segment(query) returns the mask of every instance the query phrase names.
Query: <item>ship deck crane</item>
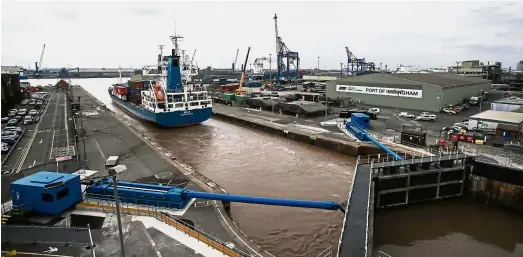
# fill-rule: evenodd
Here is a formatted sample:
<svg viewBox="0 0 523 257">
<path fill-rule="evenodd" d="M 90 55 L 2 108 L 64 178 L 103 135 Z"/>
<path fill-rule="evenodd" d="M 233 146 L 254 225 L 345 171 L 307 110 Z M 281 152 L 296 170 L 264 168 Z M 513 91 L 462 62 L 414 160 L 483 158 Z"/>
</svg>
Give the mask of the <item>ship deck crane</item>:
<svg viewBox="0 0 523 257">
<path fill-rule="evenodd" d="M 235 95 L 239 95 L 237 96 L 243 95 L 243 82 L 245 78 L 245 73 L 247 64 L 250 51 L 251 47 L 248 47 L 248 50 L 246 56 L 245 61 L 242 67 L 242 70 L 240 82 L 238 89 L 236 91 Z"/>
<path fill-rule="evenodd" d="M 289 49 L 285 44 L 282 39 L 279 35 L 277 21 L 277 16 L 275 13 L 274 18 L 275 25 L 276 43 L 277 65 L 277 81 L 281 80 L 286 81 L 294 79 L 299 79 L 300 77 L 299 64 L 300 60 L 298 52 L 294 52 L 289 50 Z M 291 73 L 291 66 L 294 66 L 295 71 Z"/>
<path fill-rule="evenodd" d="M 235 68 L 237 63 L 239 51 L 239 50 L 238 48 L 236 54 L 235 59 L 232 65 L 232 71 L 235 71 Z"/>
</svg>

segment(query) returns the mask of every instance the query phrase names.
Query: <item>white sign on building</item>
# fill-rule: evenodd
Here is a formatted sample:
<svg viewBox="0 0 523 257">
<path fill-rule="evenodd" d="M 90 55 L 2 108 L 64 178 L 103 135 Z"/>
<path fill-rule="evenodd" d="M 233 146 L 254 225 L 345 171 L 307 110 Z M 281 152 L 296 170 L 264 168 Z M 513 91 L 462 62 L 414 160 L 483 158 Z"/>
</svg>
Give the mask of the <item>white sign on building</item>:
<svg viewBox="0 0 523 257">
<path fill-rule="evenodd" d="M 412 89 L 389 88 L 383 87 L 368 87 L 364 86 L 346 85 L 336 85 L 336 91 L 339 92 L 356 93 L 363 94 L 382 95 L 389 96 L 406 97 L 413 98 L 422 98 L 422 90 Z"/>
</svg>

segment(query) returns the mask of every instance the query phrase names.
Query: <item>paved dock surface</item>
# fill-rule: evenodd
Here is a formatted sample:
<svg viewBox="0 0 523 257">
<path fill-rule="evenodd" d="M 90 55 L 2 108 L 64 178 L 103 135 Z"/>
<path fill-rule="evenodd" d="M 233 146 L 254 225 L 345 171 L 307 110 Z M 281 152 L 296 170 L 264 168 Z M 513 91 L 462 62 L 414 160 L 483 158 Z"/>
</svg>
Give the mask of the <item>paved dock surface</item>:
<svg viewBox="0 0 523 257">
<path fill-rule="evenodd" d="M 27 125 L 20 124 L 19 126 L 26 129 L 22 139 L 12 151 L 2 167 L 3 170 L 9 170 L 11 174 L 2 175 L 2 203 L 10 199 L 10 183 L 18 179 L 42 170 L 51 171 L 57 171 L 57 164 L 55 161 L 57 157 L 70 156 L 74 158 L 70 160 L 64 161 L 58 163 L 58 170 L 62 172 L 70 173 L 78 170 L 78 162 L 74 157 L 76 153 L 75 148 L 75 142 L 73 132 L 73 123 L 69 116 L 70 112 L 69 107 L 66 102 L 66 93 L 58 90 L 50 89 L 45 89 L 49 94 L 46 105 L 42 107 L 39 120 L 35 123 Z M 27 106 L 20 106 L 29 109 Z"/>
<path fill-rule="evenodd" d="M 361 257 L 365 257 L 367 253 L 368 236 L 369 230 L 368 224 L 369 220 L 369 212 L 372 194 L 371 189 L 371 179 L 370 164 L 361 164 L 356 167 L 356 171 L 352 189 L 350 193 L 349 202 L 347 209 L 347 212 L 343 226 L 342 235 L 339 251 L 339 256 Z"/>
</svg>

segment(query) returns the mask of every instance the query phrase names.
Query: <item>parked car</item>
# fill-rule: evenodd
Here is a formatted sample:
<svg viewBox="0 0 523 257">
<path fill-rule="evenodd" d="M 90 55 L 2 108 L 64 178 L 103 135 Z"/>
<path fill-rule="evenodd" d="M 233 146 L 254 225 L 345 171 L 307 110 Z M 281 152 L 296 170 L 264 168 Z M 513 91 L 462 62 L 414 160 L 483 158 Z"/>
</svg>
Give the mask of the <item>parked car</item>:
<svg viewBox="0 0 523 257">
<path fill-rule="evenodd" d="M 443 112 L 450 114 L 452 114 L 452 115 L 457 113 L 456 111 L 450 108 L 445 108 L 444 107 Z"/>
<path fill-rule="evenodd" d="M 17 111 L 15 108 L 13 111 L 13 109 L 8 112 L 8 117 L 11 117 L 16 116 L 17 112 Z"/>
<path fill-rule="evenodd" d="M 19 120 L 17 119 L 10 119 L 7 123 L 8 126 L 13 126 L 18 124 L 19 122 Z"/>
<path fill-rule="evenodd" d="M 4 153 L 5 153 L 9 151 L 9 147 L 7 143 L 2 142 L 1 147 L 1 152 Z"/>
<path fill-rule="evenodd" d="M 374 113 L 372 114 L 378 115 L 380 113 L 380 109 L 378 108 L 371 108 L 366 112 L 370 113 Z"/>
<path fill-rule="evenodd" d="M 35 99 L 31 99 L 28 104 L 30 105 L 34 105 L 36 103 Z"/>
<path fill-rule="evenodd" d="M 23 130 L 19 127 L 13 126 L 6 126 L 8 127 L 4 127 L 3 130 L 8 131 L 15 131 L 19 133 L 23 132 L 21 131 Z"/>
<path fill-rule="evenodd" d="M 446 127 L 442 128 L 442 131 L 448 133 L 448 134 L 457 133 L 461 132 L 461 128 L 460 127 L 450 126 L 448 127 Z"/>
<path fill-rule="evenodd" d="M 9 136 L 14 138 L 17 139 L 19 138 L 19 134 L 17 132 L 13 131 L 2 131 L 1 134 L 1 136 Z"/>
<path fill-rule="evenodd" d="M 21 101 L 21 104 L 24 105 L 28 104 L 29 100 L 25 99 Z"/>
<path fill-rule="evenodd" d="M 34 116 L 38 114 L 38 111 L 34 109 L 33 108 L 30 112 L 29 110 L 29 115 Z"/>
<path fill-rule="evenodd" d="M 398 116 L 401 117 L 409 118 L 413 118 L 416 116 L 412 114 L 407 112 L 400 112 Z"/>
<path fill-rule="evenodd" d="M 19 109 L 18 111 L 18 115 L 23 116 L 27 114 L 27 109 Z"/>
<path fill-rule="evenodd" d="M 26 125 L 33 123 L 33 117 L 29 115 L 27 116 L 25 116 L 23 123 Z"/>
<path fill-rule="evenodd" d="M 423 114 L 421 115 L 416 117 L 415 120 L 420 121 L 435 121 L 436 119 L 436 115 L 432 114 Z"/>
<path fill-rule="evenodd" d="M 10 146 L 14 145 L 16 141 L 17 140 L 13 137 L 9 136 L 1 136 L 1 142 L 3 142 Z"/>
<path fill-rule="evenodd" d="M 1 122 L 2 124 L 6 123 L 11 119 L 8 117 L 3 117 L 5 118 L 1 118 Z"/>
<path fill-rule="evenodd" d="M 36 105 L 43 105 L 44 102 L 41 100 L 37 100 L 36 103 Z"/>
</svg>

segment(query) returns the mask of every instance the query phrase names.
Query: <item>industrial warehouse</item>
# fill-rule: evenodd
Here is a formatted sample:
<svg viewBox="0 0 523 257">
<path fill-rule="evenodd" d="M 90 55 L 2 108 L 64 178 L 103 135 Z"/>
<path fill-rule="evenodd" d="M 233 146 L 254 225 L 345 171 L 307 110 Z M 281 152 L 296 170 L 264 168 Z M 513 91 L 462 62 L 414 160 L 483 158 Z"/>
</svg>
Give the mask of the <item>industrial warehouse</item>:
<svg viewBox="0 0 523 257">
<path fill-rule="evenodd" d="M 429 73 L 372 73 L 359 76 L 355 76 L 327 82 L 326 94 L 330 99 L 337 98 L 350 98 L 355 101 L 361 101 L 364 105 L 375 106 L 392 107 L 404 109 L 408 109 L 437 112 L 450 105 L 460 104 L 474 96 L 478 96 L 490 90 L 491 86 L 491 81 L 479 78 L 462 76 L 451 74 Z"/>
</svg>

